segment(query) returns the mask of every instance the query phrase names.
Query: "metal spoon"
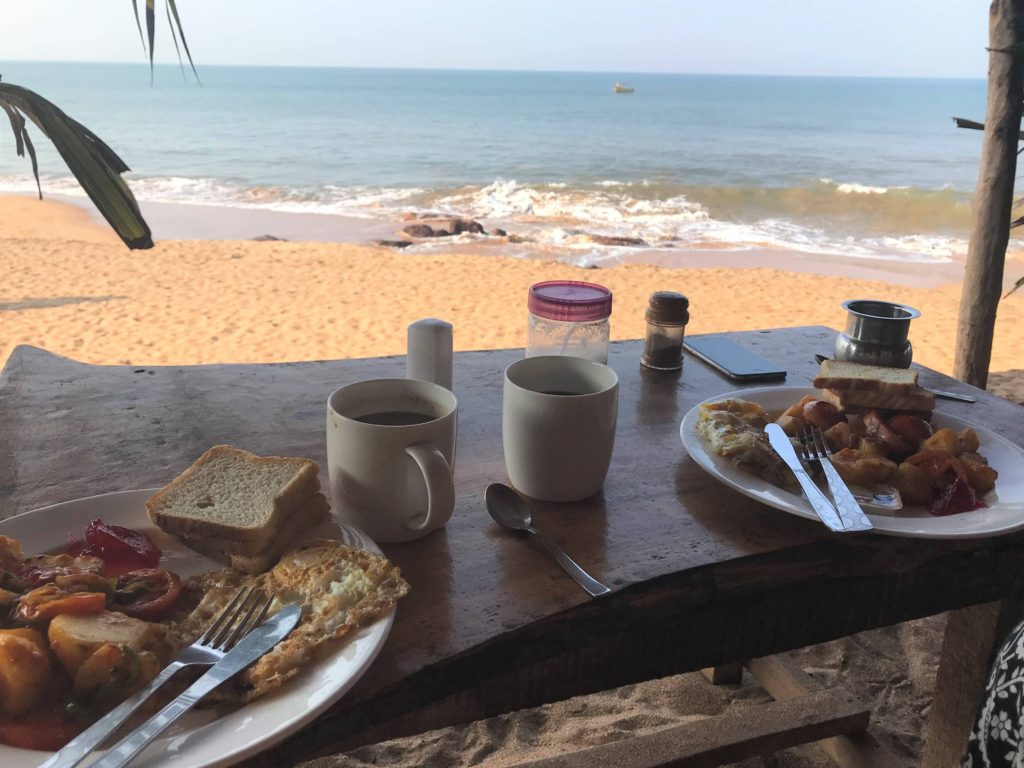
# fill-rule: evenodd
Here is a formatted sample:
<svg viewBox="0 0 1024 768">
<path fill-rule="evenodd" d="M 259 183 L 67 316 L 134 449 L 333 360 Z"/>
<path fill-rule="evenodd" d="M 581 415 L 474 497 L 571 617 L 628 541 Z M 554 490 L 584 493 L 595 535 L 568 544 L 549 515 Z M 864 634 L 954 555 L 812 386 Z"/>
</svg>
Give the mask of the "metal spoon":
<svg viewBox="0 0 1024 768">
<path fill-rule="evenodd" d="M 937 397 L 971 403 L 975 403 L 976 399 L 974 396 L 948 391 L 934 389 L 927 387 L 922 387 L 933 394 Z M 819 364 L 828 359 L 825 355 L 815 354 L 814 357 Z"/>
<path fill-rule="evenodd" d="M 550 538 L 532 526 L 531 514 L 523 497 L 512 488 L 502 483 L 492 483 L 485 490 L 485 500 L 487 509 L 491 517 L 502 526 L 511 530 L 528 532 L 535 535 L 544 547 L 576 582 L 591 596 L 597 596 L 609 593 L 611 589 L 591 577 Z"/>
</svg>

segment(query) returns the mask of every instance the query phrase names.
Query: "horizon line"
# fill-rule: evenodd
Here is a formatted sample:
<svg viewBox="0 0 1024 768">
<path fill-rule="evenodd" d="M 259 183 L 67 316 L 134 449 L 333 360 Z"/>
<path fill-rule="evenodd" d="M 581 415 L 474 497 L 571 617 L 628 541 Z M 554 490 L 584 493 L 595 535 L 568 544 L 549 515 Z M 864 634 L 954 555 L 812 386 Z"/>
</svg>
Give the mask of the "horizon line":
<svg viewBox="0 0 1024 768">
<path fill-rule="evenodd" d="M 197 63 L 196 68 L 284 69 L 387 71 L 430 72 L 481 72 L 535 74 L 584 74 L 617 76 L 673 76 L 817 79 L 901 80 L 943 80 L 986 81 L 987 77 L 960 75 L 923 75 L 879 74 L 858 75 L 844 74 L 817 74 L 671 71 L 665 70 L 602 70 L 532 69 L 481 67 L 420 67 L 398 66 L 325 65 L 305 64 L 251 64 Z M 149 62 L 81 60 L 25 59 L 0 59 L 0 63 L 91 65 L 142 67 L 149 68 Z M 180 64 L 174 61 L 156 62 L 153 66 L 179 68 Z"/>
</svg>

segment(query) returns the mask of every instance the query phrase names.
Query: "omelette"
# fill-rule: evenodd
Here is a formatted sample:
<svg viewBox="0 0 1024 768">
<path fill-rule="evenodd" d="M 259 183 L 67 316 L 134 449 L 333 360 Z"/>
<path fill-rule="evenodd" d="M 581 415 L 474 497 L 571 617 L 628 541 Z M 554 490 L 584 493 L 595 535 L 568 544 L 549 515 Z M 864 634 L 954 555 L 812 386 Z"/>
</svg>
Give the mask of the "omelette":
<svg viewBox="0 0 1024 768">
<path fill-rule="evenodd" d="M 297 547 L 285 553 L 274 568 L 261 574 L 249 575 L 227 568 L 195 575 L 184 584 L 181 609 L 168 625 L 168 635 L 179 650 L 203 633 L 241 588 L 251 586 L 275 597 L 270 613 L 289 603 L 299 604 L 302 610 L 301 620 L 289 636 L 247 669 L 214 691 L 208 698 L 223 702 L 249 702 L 276 689 L 324 652 L 338 647 L 348 635 L 386 615 L 410 589 L 398 569 L 381 555 L 329 540 L 315 540 Z"/>
<path fill-rule="evenodd" d="M 741 469 L 750 472 L 775 485 L 784 487 L 797 484 L 795 477 L 771 446 L 763 430 L 770 419 L 760 404 L 736 398 L 701 404 L 697 430 L 707 441 L 714 453 L 730 459 Z"/>
</svg>

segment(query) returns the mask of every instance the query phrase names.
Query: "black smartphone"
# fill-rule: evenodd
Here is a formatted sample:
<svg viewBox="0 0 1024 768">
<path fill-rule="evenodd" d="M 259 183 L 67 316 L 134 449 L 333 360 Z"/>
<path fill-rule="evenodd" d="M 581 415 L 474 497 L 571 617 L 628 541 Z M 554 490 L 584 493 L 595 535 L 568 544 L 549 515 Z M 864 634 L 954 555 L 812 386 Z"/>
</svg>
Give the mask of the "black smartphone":
<svg viewBox="0 0 1024 768">
<path fill-rule="evenodd" d="M 730 340 L 722 337 L 695 337 L 684 340 L 684 349 L 730 378 L 739 381 L 768 381 L 785 379 L 787 373 L 784 369 Z"/>
</svg>

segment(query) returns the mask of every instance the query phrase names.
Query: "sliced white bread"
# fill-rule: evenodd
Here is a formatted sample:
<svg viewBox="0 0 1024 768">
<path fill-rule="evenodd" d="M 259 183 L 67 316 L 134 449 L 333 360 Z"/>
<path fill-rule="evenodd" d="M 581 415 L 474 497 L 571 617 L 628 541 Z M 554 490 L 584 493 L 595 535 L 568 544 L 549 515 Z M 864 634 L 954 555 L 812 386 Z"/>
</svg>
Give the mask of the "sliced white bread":
<svg viewBox="0 0 1024 768">
<path fill-rule="evenodd" d="M 322 522 L 328 515 L 330 507 L 323 494 L 317 492 L 301 507 L 290 514 L 283 520 L 277 533 L 266 549 L 251 555 L 242 555 L 224 551 L 212 545 L 210 539 L 203 537 L 179 537 L 189 547 L 211 558 L 230 566 L 236 570 L 250 574 L 262 573 L 275 565 L 283 554 L 294 545 L 306 534 Z"/>
<path fill-rule="evenodd" d="M 850 390 L 828 389 L 823 390 L 823 398 L 849 413 L 859 413 L 873 409 L 924 412 L 930 412 L 934 409 L 935 396 L 930 392 L 919 388 L 915 391 L 863 390 Z"/>
<path fill-rule="evenodd" d="M 262 457 L 225 444 L 211 448 L 185 471 L 146 502 L 147 513 L 154 524 L 171 534 L 193 538 L 204 537 L 259 544 L 262 549 L 275 535 L 284 517 L 319 490 L 318 465 L 309 459 L 282 457 Z"/>
<path fill-rule="evenodd" d="M 816 388 L 839 390 L 859 390 L 916 393 L 918 389 L 918 374 L 917 370 L 867 365 L 826 359 L 821 363 L 819 373 L 813 383 Z"/>
</svg>

